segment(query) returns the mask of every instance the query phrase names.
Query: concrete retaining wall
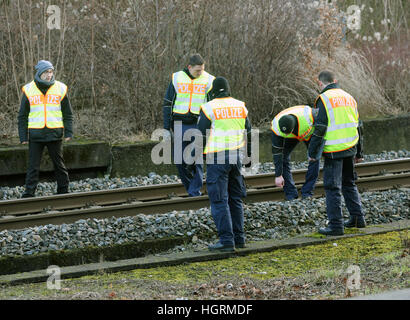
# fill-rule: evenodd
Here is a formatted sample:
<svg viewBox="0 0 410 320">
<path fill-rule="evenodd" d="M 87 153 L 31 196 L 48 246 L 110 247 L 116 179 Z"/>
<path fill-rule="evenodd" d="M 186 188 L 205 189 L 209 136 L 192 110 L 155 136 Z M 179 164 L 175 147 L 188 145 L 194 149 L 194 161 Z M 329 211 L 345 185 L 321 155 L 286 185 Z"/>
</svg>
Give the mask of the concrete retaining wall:
<svg viewBox="0 0 410 320">
<path fill-rule="evenodd" d="M 65 162 L 70 174 L 70 179 L 84 177 L 94 177 L 105 174 L 110 165 L 112 157 L 110 147 L 107 143 L 91 141 L 86 143 L 75 142 L 65 143 L 63 147 L 63 154 Z M 9 185 L 19 185 L 24 184 L 25 174 L 27 170 L 28 160 L 28 146 L 19 145 L 12 147 L 0 147 L 0 186 Z M 54 179 L 53 165 L 47 151 L 44 151 L 40 167 L 41 169 L 40 176 L 41 180 L 50 180 Z"/>
<path fill-rule="evenodd" d="M 174 165 L 155 165 L 151 159 L 151 150 L 159 142 L 145 141 L 130 145 L 115 145 L 110 147 L 108 143 L 92 141 L 92 142 L 74 142 L 64 144 L 64 158 L 69 171 L 71 181 L 85 177 L 94 177 L 109 174 L 113 177 L 144 175 L 154 172 L 161 175 L 178 173 Z M 364 150 L 367 155 L 387 151 L 405 149 L 410 151 L 410 114 L 402 116 L 364 121 Z M 19 145 L 12 147 L 0 147 L 0 185 L 24 185 L 24 177 L 27 169 L 28 147 Z M 259 156 L 260 162 L 272 162 L 271 145 L 271 131 L 267 128 L 262 128 L 259 134 Z M 52 164 L 47 152 L 44 152 L 41 168 L 41 180 L 54 179 Z M 301 142 L 292 154 L 292 160 L 301 161 L 306 160 L 306 147 Z"/>
</svg>

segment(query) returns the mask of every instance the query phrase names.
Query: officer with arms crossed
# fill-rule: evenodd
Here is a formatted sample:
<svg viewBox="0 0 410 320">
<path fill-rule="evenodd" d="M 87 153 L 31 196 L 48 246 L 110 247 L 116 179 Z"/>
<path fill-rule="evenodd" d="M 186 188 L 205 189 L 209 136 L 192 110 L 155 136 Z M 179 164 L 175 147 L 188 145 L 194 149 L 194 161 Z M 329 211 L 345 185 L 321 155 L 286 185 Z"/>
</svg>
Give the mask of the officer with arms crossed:
<svg viewBox="0 0 410 320">
<path fill-rule="evenodd" d="M 57 183 L 57 194 L 67 193 L 69 186 L 69 179 L 67 170 L 64 164 L 62 144 L 63 136 L 65 141 L 71 140 L 73 135 L 73 116 L 72 109 L 67 94 L 67 86 L 62 82 L 55 80 L 54 73 L 54 68 L 50 61 L 40 60 L 35 68 L 37 71 L 33 81 L 25 85 L 22 89 L 23 93 L 18 118 L 19 137 L 22 144 L 29 144 L 29 163 L 26 178 L 26 182 L 25 191 L 22 197 L 33 197 L 39 180 L 39 176 L 40 164 L 44 147 L 47 147 L 49 154 L 54 166 Z"/>
<path fill-rule="evenodd" d="M 299 142 L 303 141 L 308 148 L 313 131 L 314 118 L 319 110 L 313 109 L 306 105 L 301 105 L 285 109 L 274 117 L 271 124 L 272 135 L 272 147 L 273 159 L 275 167 L 275 183 L 277 187 L 283 187 L 286 199 L 291 200 L 298 198 L 298 192 L 292 177 L 290 162 L 290 154 Z M 319 161 L 311 161 L 309 164 L 305 179 L 305 183 L 302 187 L 301 191 L 303 199 L 313 196 L 314 187 L 318 177 L 319 171 Z"/>
<path fill-rule="evenodd" d="M 319 233 L 327 235 L 344 235 L 344 227 L 356 227 L 361 228 L 366 226 L 360 196 L 355 183 L 356 175 L 353 164 L 363 161 L 362 136 L 362 128 L 355 99 L 349 94 L 340 88 L 333 74 L 329 71 L 322 71 L 318 78 L 321 92 L 315 103 L 319 111 L 314 127 L 315 129 L 308 149 L 309 161 L 317 161 L 320 157 L 320 145 L 325 142 L 323 151 L 324 159 L 324 185 L 326 197 L 326 208 L 329 226 L 319 229 Z M 343 223 L 341 197 L 342 193 L 350 216 L 348 221 Z"/>
<path fill-rule="evenodd" d="M 243 151 L 247 144 L 247 154 L 249 158 L 251 153 L 250 147 L 251 125 L 247 115 L 248 111 L 243 102 L 231 97 L 228 81 L 222 77 L 217 77 L 213 82 L 212 96 L 213 100 L 201 106 L 198 127 L 206 141 L 206 146 L 203 153 L 206 155 L 207 171 L 206 184 L 211 206 L 211 211 L 219 236 L 219 241 L 215 244 L 209 245 L 209 251 L 233 251 L 237 248 L 245 248 L 245 242 L 243 204 L 242 200 L 246 195 L 246 189 L 241 171 Z M 245 166 L 250 167 L 250 162 Z"/>
<path fill-rule="evenodd" d="M 164 129 L 169 130 L 173 133 L 174 143 L 173 154 L 180 178 L 189 196 L 197 196 L 202 195 L 200 191 L 203 185 L 203 164 L 198 164 L 193 167 L 193 172 L 189 171 L 183 155 L 186 147 L 193 142 L 194 135 L 192 135 L 190 140 L 184 141 L 184 135 L 188 130 L 197 128 L 197 122 L 201 105 L 209 100 L 209 93 L 212 87 L 212 82 L 215 77 L 204 71 L 205 61 L 199 54 L 195 54 L 190 57 L 188 67 L 173 74 L 172 78 L 165 95 L 163 106 L 163 111 Z"/>
</svg>

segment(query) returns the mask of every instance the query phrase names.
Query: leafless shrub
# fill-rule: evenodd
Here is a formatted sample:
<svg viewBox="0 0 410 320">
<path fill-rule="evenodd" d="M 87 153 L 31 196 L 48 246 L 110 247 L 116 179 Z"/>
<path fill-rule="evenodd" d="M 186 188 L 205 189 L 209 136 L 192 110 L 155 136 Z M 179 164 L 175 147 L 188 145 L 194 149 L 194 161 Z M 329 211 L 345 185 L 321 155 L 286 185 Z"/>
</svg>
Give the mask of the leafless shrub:
<svg viewBox="0 0 410 320">
<path fill-rule="evenodd" d="M 372 117 L 385 114 L 398 114 L 401 109 L 392 104 L 385 89 L 381 84 L 374 70 L 365 55 L 358 50 L 353 50 L 349 44 L 343 40 L 344 36 L 339 8 L 335 6 L 322 5 L 318 9 L 318 23 L 321 29 L 320 34 L 308 36 L 306 33 L 300 38 L 301 46 L 300 51 L 303 57 L 306 72 L 306 76 L 313 84 L 320 70 L 328 69 L 334 72 L 341 87 L 354 96 L 358 102 L 359 107 L 359 111 L 362 117 Z"/>
<path fill-rule="evenodd" d="M 199 0 L 173 0 L 69 1 L 59 0 L 54 3 L 61 9 L 61 30 L 50 30 L 47 26 L 47 1 L 0 1 L 0 67 L 0 100 L 5 118 L 2 122 L 0 136 L 17 134 L 17 115 L 22 86 L 33 78 L 34 67 L 38 60 L 45 59 L 52 61 L 56 69 L 56 78 L 69 85 L 69 94 L 76 116 L 76 134 L 92 138 L 106 139 L 112 142 L 128 137 L 147 136 L 156 128 L 162 126 L 162 100 L 172 73 L 185 67 L 190 54 L 198 52 L 206 58 L 206 70 L 215 75 L 225 76 L 230 82 L 234 97 L 246 101 L 253 125 L 267 125 L 277 112 L 292 105 L 312 103 L 317 93 L 314 77 L 318 74 L 313 68 L 316 50 L 332 64 L 341 40 L 340 33 L 341 21 L 338 14 L 331 16 L 338 9 L 321 0 L 318 9 L 309 2 L 293 0 L 227 0 L 222 2 Z"/>
<path fill-rule="evenodd" d="M 347 33 L 347 38 L 353 49 L 359 51 L 365 56 L 374 79 L 378 82 L 383 89 L 385 97 L 391 105 L 392 111 L 386 113 L 410 112 L 410 108 L 408 102 L 410 98 L 410 71 L 409 66 L 410 50 L 409 45 L 410 41 L 410 32 L 408 25 L 410 5 L 409 1 L 399 0 L 368 0 L 362 4 L 359 2 L 361 13 L 361 27 L 359 30 Z M 340 7 L 344 11 L 349 4 L 349 1 L 340 3 L 345 7 Z"/>
<path fill-rule="evenodd" d="M 320 69 L 327 69 L 334 72 L 341 87 L 352 95 L 357 100 L 360 116 L 371 117 L 384 114 L 399 114 L 399 109 L 394 107 L 388 99 L 386 99 L 385 92 L 378 81 L 364 56 L 355 51 L 350 51 L 346 48 L 340 47 L 334 52 L 334 58 L 330 62 L 318 52 L 314 54 L 319 63 Z"/>
</svg>

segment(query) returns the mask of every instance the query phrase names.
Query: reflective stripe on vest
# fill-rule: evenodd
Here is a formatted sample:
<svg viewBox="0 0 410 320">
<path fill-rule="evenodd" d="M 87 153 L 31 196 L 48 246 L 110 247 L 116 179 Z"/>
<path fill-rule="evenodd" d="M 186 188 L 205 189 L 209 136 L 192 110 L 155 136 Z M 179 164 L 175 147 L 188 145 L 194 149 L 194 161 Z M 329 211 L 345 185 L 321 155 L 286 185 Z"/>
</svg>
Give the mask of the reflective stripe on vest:
<svg viewBox="0 0 410 320">
<path fill-rule="evenodd" d="M 174 103 L 173 110 L 174 113 L 185 114 L 189 111 L 195 114 L 199 114 L 200 106 L 206 102 L 206 97 L 207 93 L 211 90 L 213 81 L 215 77 L 204 71 L 199 78 L 191 79 L 184 71 L 180 71 L 173 74 L 172 79 L 173 85 L 175 89 L 176 93 L 176 99 Z"/>
<path fill-rule="evenodd" d="M 245 103 L 236 99 L 229 97 L 225 98 L 217 98 L 201 106 L 203 112 L 212 123 L 211 130 L 204 152 L 205 154 L 229 150 L 235 150 L 245 146 L 245 139 L 244 135 L 245 131 L 245 122 L 248 112 L 245 106 Z"/>
<path fill-rule="evenodd" d="M 351 95 L 341 89 L 330 89 L 319 95 L 325 107 L 328 118 L 328 127 L 325 136 L 324 135 L 325 143 L 324 152 L 336 152 L 346 150 L 357 144 L 359 138 L 358 129 L 357 131 L 359 114 L 357 108 L 357 103 Z"/>
<path fill-rule="evenodd" d="M 34 81 L 33 81 L 21 88 L 29 100 L 30 106 L 30 112 L 28 118 L 28 129 L 40 129 L 45 127 L 52 128 L 64 128 L 60 102 L 65 97 L 67 90 L 67 86 L 61 82 L 57 81 L 49 88 L 45 95 L 38 89 Z"/>
<path fill-rule="evenodd" d="M 302 105 L 300 106 L 295 106 L 284 110 L 275 116 L 271 124 L 271 130 L 277 135 L 286 138 L 292 138 L 296 139 L 300 141 L 308 141 L 311 137 L 314 130 L 313 127 L 314 119 L 313 121 L 312 109 L 308 106 Z M 285 115 L 293 115 L 297 118 L 298 124 L 298 135 L 291 133 L 287 134 L 283 133 L 279 127 L 279 119 Z"/>
</svg>

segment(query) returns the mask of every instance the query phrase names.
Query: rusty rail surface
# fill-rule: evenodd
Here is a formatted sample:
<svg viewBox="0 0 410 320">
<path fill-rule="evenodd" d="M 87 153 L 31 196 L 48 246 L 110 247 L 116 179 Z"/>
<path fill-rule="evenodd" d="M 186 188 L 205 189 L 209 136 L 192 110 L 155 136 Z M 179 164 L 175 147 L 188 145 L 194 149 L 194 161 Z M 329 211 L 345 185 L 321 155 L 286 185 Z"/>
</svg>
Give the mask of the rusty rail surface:
<svg viewBox="0 0 410 320">
<path fill-rule="evenodd" d="M 78 193 L 24 199 L 0 201 L 0 230 L 24 228 L 37 225 L 71 223 L 79 219 L 129 216 L 137 214 L 150 214 L 195 209 L 209 206 L 209 197 L 205 195 L 198 197 L 188 197 L 181 183 L 168 184 Z M 395 186 L 410 186 L 410 173 L 392 174 L 393 173 L 410 171 L 410 157 L 405 159 L 363 163 L 356 166 L 360 179 L 356 182 L 360 190 L 382 190 L 389 189 Z M 274 186 L 274 173 L 246 176 L 246 182 L 248 189 L 246 203 L 266 201 L 276 201 L 284 199 L 283 190 Z M 293 174 L 295 183 L 303 183 L 306 170 L 295 170 Z M 317 182 L 315 192 L 316 197 L 324 195 L 323 183 Z"/>
</svg>

